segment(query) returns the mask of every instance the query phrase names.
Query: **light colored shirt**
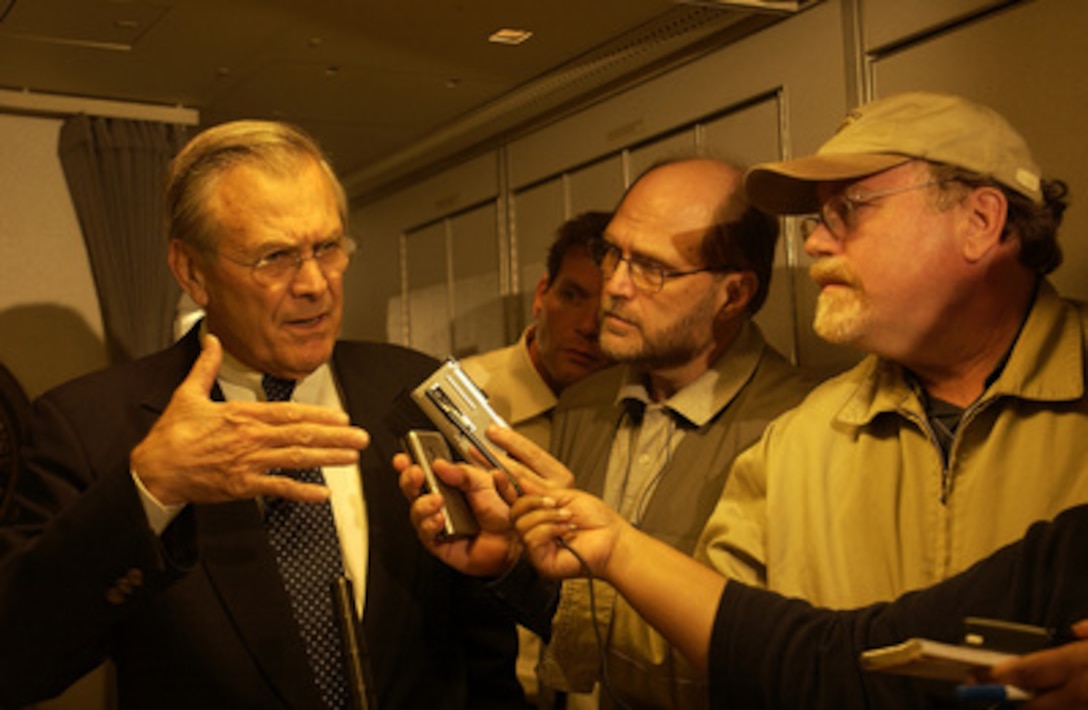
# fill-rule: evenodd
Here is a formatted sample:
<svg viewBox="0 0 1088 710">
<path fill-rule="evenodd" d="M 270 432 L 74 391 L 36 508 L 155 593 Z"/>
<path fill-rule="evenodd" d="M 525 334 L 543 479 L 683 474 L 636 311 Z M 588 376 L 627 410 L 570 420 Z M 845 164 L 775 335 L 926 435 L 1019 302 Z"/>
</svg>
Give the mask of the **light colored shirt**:
<svg viewBox="0 0 1088 710">
<path fill-rule="evenodd" d="M 460 362 L 468 376 L 485 392 L 494 410 L 508 422 L 513 429 L 545 449 L 549 447 L 552 413 L 557 403 L 557 398 L 533 364 L 529 353 L 528 342 L 535 325 L 524 331 L 518 342 L 507 347 L 466 358 Z"/>
<path fill-rule="evenodd" d="M 799 401 L 808 388 L 792 365 L 764 342 L 758 327 L 750 322 L 709 370 L 667 400 L 647 408 L 639 427 L 637 410 L 650 401 L 641 375 L 625 365 L 600 371 L 565 390 L 554 414 L 552 452 L 575 473 L 577 487 L 598 495 L 614 496 L 617 467 L 621 484 L 625 466 L 614 466 L 617 455 L 637 465 L 644 447 L 648 474 L 634 499 L 640 529 L 685 553 L 691 552 L 721 490 L 733 459 L 758 438 L 769 421 Z M 558 607 L 552 622 L 550 641 L 541 665 L 541 677 L 546 684 L 570 692 L 588 691 L 600 675 L 600 658 L 606 655 L 612 689 L 623 702 L 640 707 L 706 707 L 704 680 L 608 585 L 597 581 L 592 604 L 585 579 L 564 581 Z M 632 440 L 637 448 L 628 457 L 623 448 Z M 606 647 L 599 651 L 594 621 Z"/>
</svg>

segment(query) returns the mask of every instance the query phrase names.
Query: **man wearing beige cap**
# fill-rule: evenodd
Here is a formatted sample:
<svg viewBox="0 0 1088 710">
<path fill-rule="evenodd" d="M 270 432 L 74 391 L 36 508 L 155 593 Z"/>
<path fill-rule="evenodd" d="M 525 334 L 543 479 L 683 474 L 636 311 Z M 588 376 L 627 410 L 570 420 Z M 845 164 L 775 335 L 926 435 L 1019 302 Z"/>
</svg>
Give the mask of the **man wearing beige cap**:
<svg viewBox="0 0 1088 710">
<path fill-rule="evenodd" d="M 1002 117 L 987 108 L 953 96 L 911 92 L 857 108 L 815 156 L 757 166 L 746 177 L 752 203 L 778 215 L 812 215 L 804 247 L 814 261 L 810 273 L 820 289 L 813 328 L 822 338 L 869 353 L 857 366 L 814 390 L 802 405 L 773 422 L 756 445 L 738 458 L 697 552 L 727 576 L 831 607 L 851 607 L 887 599 L 946 578 L 1023 534 L 1030 523 L 1088 499 L 1082 443 L 1088 434 L 1088 399 L 1085 395 L 1086 308 L 1061 299 L 1045 277 L 1062 262 L 1055 234 L 1065 207 L 1065 184 L 1043 179 L 1023 139 Z"/>
</svg>

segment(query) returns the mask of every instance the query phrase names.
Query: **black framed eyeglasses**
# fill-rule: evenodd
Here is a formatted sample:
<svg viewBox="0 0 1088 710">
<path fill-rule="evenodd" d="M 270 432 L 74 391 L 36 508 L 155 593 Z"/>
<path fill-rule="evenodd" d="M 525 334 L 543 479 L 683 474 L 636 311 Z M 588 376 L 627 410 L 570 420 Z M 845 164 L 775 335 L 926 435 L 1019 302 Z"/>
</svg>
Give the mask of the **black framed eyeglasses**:
<svg viewBox="0 0 1088 710">
<path fill-rule="evenodd" d="M 303 262 L 312 258 L 326 277 L 342 275 L 347 266 L 351 256 L 358 249 L 355 240 L 345 234 L 317 242 L 307 249 L 298 247 L 278 248 L 253 261 L 246 261 L 224 254 L 219 254 L 233 263 L 250 268 L 254 279 L 259 285 L 270 286 L 292 281 L 301 269 Z"/>
<path fill-rule="evenodd" d="M 616 272 L 621 262 L 625 262 L 633 285 L 641 291 L 652 293 L 660 292 L 668 280 L 701 273 L 717 272 L 721 273 L 735 271 L 733 267 L 707 267 L 684 271 L 669 271 L 666 266 L 650 259 L 637 256 L 624 257 L 621 249 L 614 244 L 598 238 L 590 243 L 590 256 L 601 270 L 604 279 L 610 279 Z"/>
<path fill-rule="evenodd" d="M 857 220 L 856 213 L 858 208 L 878 199 L 911 191 L 945 184 L 950 180 L 928 180 L 928 181 L 890 189 L 870 192 L 856 192 L 852 194 L 841 193 L 834 195 L 822 204 L 819 213 L 803 218 L 801 224 L 803 236 L 807 238 L 821 223 L 836 240 L 843 241 L 851 230 L 855 228 Z"/>
</svg>

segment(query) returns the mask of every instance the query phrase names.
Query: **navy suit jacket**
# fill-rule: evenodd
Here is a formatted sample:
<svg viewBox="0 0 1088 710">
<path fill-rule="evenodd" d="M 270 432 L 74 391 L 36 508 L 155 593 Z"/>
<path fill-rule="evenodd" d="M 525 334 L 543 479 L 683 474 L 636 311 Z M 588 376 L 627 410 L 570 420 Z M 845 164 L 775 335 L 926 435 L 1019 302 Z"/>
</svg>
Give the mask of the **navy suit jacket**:
<svg viewBox="0 0 1088 710">
<path fill-rule="evenodd" d="M 160 537 L 150 531 L 129 472 L 129 453 L 157 420 L 200 351 L 195 328 L 182 341 L 157 354 L 78 379 L 44 395 L 35 403 L 24 473 L 20 479 L 12 514 L 0 530 L 0 705 L 25 703 L 55 695 L 106 658 L 114 660 L 121 707 L 321 707 L 256 501 L 188 506 Z M 369 530 L 368 579 L 362 628 L 369 653 L 370 691 L 382 708 L 514 707 L 524 702 L 512 668 L 517 644 L 512 624 L 476 585 L 432 557 L 418 542 L 389 460 L 400 446 L 387 417 L 398 397 L 433 371 L 438 363 L 423 354 L 388 344 L 339 342 L 331 364 L 353 423 L 368 430 L 372 440 L 360 459 Z M 400 408 L 422 428 L 431 428 L 420 413 Z"/>
</svg>

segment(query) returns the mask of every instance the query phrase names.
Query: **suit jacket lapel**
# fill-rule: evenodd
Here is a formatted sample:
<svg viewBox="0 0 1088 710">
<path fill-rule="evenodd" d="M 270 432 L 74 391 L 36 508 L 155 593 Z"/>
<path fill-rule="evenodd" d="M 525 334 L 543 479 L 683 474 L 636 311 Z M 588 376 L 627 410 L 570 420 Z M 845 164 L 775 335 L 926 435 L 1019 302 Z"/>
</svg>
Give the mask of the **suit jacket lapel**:
<svg viewBox="0 0 1088 710">
<path fill-rule="evenodd" d="M 363 625 L 364 653 L 369 649 L 373 691 L 380 697 L 396 684 L 399 664 L 411 661 L 412 653 L 424 653 L 419 639 L 404 639 L 404 629 L 413 627 L 415 617 L 420 613 L 415 595 L 422 593 L 417 587 L 419 574 L 432 562 L 417 540 L 409 521 L 408 504 L 400 493 L 397 474 L 390 465 L 392 456 L 400 449 L 396 434 L 404 428 L 431 428 L 429 421 L 414 405 L 408 410 L 398 410 L 397 401 L 401 388 L 412 375 L 412 369 L 388 361 L 390 350 L 361 343 L 341 343 L 333 354 L 333 368 L 352 422 L 370 432 L 372 442 L 362 453 L 359 461 L 368 520 L 368 561 Z"/>
<path fill-rule="evenodd" d="M 273 553 L 269 545 L 259 509 L 254 501 L 240 501 L 226 504 L 196 506 L 197 523 L 200 534 L 200 560 L 208 578 L 234 623 L 239 634 L 272 687 L 276 688 L 288 707 L 316 707 L 320 704 L 309 663 Z"/>
<path fill-rule="evenodd" d="M 277 563 L 268 542 L 261 514 L 256 502 L 250 500 L 222 504 L 193 506 L 199 537 L 201 567 L 236 627 L 238 633 L 271 685 L 277 690 L 288 707 L 317 707 L 322 703 L 315 687 L 305 649 L 297 630 L 288 596 L 284 590 Z M 174 389 L 190 370 L 200 352 L 198 334 L 199 326 L 195 326 L 175 347 L 176 361 L 170 364 L 181 376 L 174 381 L 164 377 L 161 381 L 166 387 L 150 387 L 145 395 L 144 407 L 158 417 L 168 404 Z M 217 383 L 210 394 L 211 399 L 221 402 L 224 398 Z"/>
<path fill-rule="evenodd" d="M 390 485 L 396 488 L 396 475 L 390 471 L 392 452 L 386 450 L 389 445 L 385 422 L 374 411 L 381 408 L 380 400 L 371 383 L 373 377 L 383 369 L 381 363 L 362 361 L 356 355 L 349 361 L 338 358 L 338 350 L 334 352 L 333 369 L 352 423 L 368 431 L 372 437 L 372 445 L 362 452 L 359 462 L 368 523 L 368 554 L 366 600 L 366 608 L 371 606 L 369 599 L 380 598 L 385 591 L 401 585 L 394 584 L 391 571 L 388 567 L 387 551 L 399 547 L 395 538 L 399 521 L 391 518 L 399 512 L 395 506 L 379 504 L 388 499 Z M 400 604 L 382 605 L 380 625 L 388 629 L 398 628 L 402 608 Z M 363 621 L 369 637 L 375 621 L 364 612 Z"/>
</svg>

